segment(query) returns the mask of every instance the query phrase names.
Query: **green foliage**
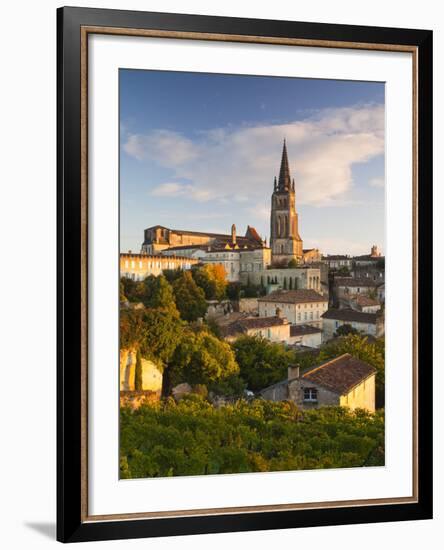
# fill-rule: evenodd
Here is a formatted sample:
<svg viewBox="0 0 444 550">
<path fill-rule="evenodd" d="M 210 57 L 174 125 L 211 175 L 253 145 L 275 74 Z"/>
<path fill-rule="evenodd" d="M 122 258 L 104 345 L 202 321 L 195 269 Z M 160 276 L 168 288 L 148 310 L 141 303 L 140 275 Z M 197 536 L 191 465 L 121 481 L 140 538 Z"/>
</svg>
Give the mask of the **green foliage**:
<svg viewBox="0 0 444 550">
<path fill-rule="evenodd" d="M 287 370 L 290 365 L 294 365 L 297 361 L 297 354 L 293 351 L 287 350 L 280 344 L 272 343 L 265 339 L 251 336 L 241 336 L 232 344 L 240 370 L 240 376 L 246 383 L 249 390 L 256 391 L 262 389 L 287 377 Z"/>
<path fill-rule="evenodd" d="M 143 389 L 142 378 L 142 360 L 140 350 L 138 349 L 136 353 L 136 357 L 135 376 L 135 391 L 139 391 Z"/>
<path fill-rule="evenodd" d="M 241 287 L 240 283 L 236 282 L 229 282 L 227 285 L 226 291 L 227 297 L 231 300 L 235 301 L 239 300 L 240 296 Z"/>
<path fill-rule="evenodd" d="M 352 325 L 348 324 L 342 324 L 336 331 L 335 336 L 345 336 L 351 334 L 358 334 L 358 330 L 352 327 Z"/>
<path fill-rule="evenodd" d="M 163 275 L 156 276 L 150 275 L 141 284 L 141 300 L 146 307 L 156 309 L 162 309 L 169 312 L 174 315 L 179 315 L 176 307 L 174 295 L 172 287 Z"/>
<path fill-rule="evenodd" d="M 384 339 L 379 339 L 374 342 L 369 342 L 367 336 L 357 335 L 352 334 L 331 342 L 322 348 L 319 357 L 321 361 L 327 360 L 336 357 L 345 353 L 349 353 L 355 357 L 368 363 L 376 369 L 376 408 L 384 407 L 385 399 L 385 343 Z"/>
<path fill-rule="evenodd" d="M 138 283 L 135 281 L 127 277 L 121 277 L 120 282 L 120 301 L 125 301 L 127 300 L 131 302 L 139 301 L 136 290 Z"/>
<path fill-rule="evenodd" d="M 350 271 L 348 267 L 346 266 L 341 266 L 336 272 L 337 275 L 346 277 L 349 276 L 350 276 Z"/>
<path fill-rule="evenodd" d="M 204 331 L 197 332 L 187 331 L 184 335 L 176 349 L 170 365 L 170 379 L 173 386 L 182 382 L 187 382 L 193 385 L 198 384 L 210 384 L 227 378 L 238 373 L 239 369 L 235 359 L 235 356 L 230 346 L 225 342 L 220 340 L 211 333 Z"/>
<path fill-rule="evenodd" d="M 141 351 L 142 356 L 155 360 L 158 363 L 167 364 L 172 356 L 181 338 L 183 329 L 183 323 L 177 315 L 168 310 L 157 309 L 129 310 L 123 309 L 120 313 L 120 348 L 134 348 Z"/>
<path fill-rule="evenodd" d="M 179 268 L 175 268 L 177 269 L 164 269 L 162 272 L 163 275 L 170 284 L 174 284 L 172 283 L 179 278 L 183 272 L 183 270 Z"/>
<path fill-rule="evenodd" d="M 288 263 L 288 268 L 297 268 L 298 266 L 298 262 L 297 260 L 293 258 Z"/>
<path fill-rule="evenodd" d="M 201 396 L 193 394 L 185 397 L 177 404 L 172 398 L 155 405 L 142 407 L 137 410 L 122 408 L 121 413 L 120 454 L 120 478 L 161 477 L 267 471 L 278 471 L 371 466 L 380 466 L 384 464 L 384 415 L 382 410 L 373 415 L 363 410 L 352 411 L 342 408 L 322 408 L 301 413 L 293 403 L 255 400 L 250 403 L 239 401 L 216 409 Z"/>
<path fill-rule="evenodd" d="M 190 272 L 182 271 L 173 283 L 173 288 L 176 305 L 180 313 L 181 318 L 187 321 L 195 321 L 199 318 L 204 317 L 207 309 L 207 303 L 205 299 L 205 295 L 203 290 L 197 286 Z"/>
<path fill-rule="evenodd" d="M 247 389 L 246 384 L 242 378 L 238 374 L 234 374 L 216 382 L 210 383 L 210 389 L 214 394 L 222 396 L 235 398 L 239 398 L 243 396 L 245 390 Z"/>
<path fill-rule="evenodd" d="M 221 300 L 225 298 L 227 285 L 225 268 L 220 264 L 206 264 L 192 270 L 193 277 L 196 283 L 204 291 L 206 300 Z"/>
<path fill-rule="evenodd" d="M 260 285 L 256 285 L 252 283 L 248 280 L 247 285 L 241 287 L 241 291 L 240 292 L 241 296 L 247 298 L 258 297 L 265 294 L 265 289 Z"/>
</svg>

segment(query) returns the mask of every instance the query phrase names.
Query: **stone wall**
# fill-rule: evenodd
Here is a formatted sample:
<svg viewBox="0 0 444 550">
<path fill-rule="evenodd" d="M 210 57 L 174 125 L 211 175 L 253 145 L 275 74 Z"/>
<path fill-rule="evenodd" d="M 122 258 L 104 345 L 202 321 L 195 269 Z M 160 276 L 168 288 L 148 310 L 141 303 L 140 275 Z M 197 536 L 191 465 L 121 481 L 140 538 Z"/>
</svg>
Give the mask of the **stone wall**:
<svg viewBox="0 0 444 550">
<path fill-rule="evenodd" d="M 252 314 L 257 314 L 258 312 L 258 299 L 256 298 L 240 298 L 238 304 L 238 311 L 240 312 L 244 312 Z"/>
<path fill-rule="evenodd" d="M 375 375 L 372 375 L 357 386 L 345 396 L 341 396 L 340 403 L 341 406 L 348 407 L 353 410 L 357 408 L 363 408 L 373 412 L 375 411 Z"/>
<path fill-rule="evenodd" d="M 134 391 L 135 389 L 136 352 L 135 350 L 122 349 L 120 352 L 120 391 Z M 161 390 L 163 377 L 162 372 L 155 363 L 142 357 L 142 389 L 156 392 Z"/>
<path fill-rule="evenodd" d="M 306 409 L 316 408 L 324 406 L 339 406 L 340 402 L 340 396 L 314 383 L 303 378 L 297 378 L 299 379 L 289 380 L 288 387 L 289 399 L 301 408 Z M 318 399 L 317 402 L 304 402 L 304 388 L 317 388 Z"/>
</svg>

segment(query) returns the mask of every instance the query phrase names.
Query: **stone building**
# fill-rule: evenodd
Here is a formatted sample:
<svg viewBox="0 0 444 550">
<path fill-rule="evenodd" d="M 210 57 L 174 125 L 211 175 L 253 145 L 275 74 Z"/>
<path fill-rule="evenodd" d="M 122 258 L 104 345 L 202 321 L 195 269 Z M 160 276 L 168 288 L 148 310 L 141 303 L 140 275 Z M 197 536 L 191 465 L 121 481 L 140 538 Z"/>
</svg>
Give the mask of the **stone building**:
<svg viewBox="0 0 444 550">
<path fill-rule="evenodd" d="M 181 256 L 180 250 L 199 249 L 205 250 L 210 246 L 215 246 L 220 247 L 226 244 L 236 246 L 240 249 L 253 246 L 258 247 L 265 246 L 265 241 L 262 240 L 255 228 L 248 226 L 244 236 L 240 236 L 236 234 L 236 229 L 233 224 L 231 234 L 222 234 L 173 229 L 158 225 L 144 229 L 144 240 L 142 244 L 141 251 L 149 254 L 164 254 L 167 250 Z"/>
<path fill-rule="evenodd" d="M 312 289 L 321 292 L 323 288 L 321 271 L 318 267 L 314 267 L 305 265 L 292 268 L 275 268 L 265 269 L 261 271 L 253 271 L 255 270 L 243 271 L 240 275 L 240 279 L 243 284 L 249 283 L 262 286 L 270 291 L 277 290 L 285 290 Z"/>
<path fill-rule="evenodd" d="M 221 336 L 226 340 L 230 342 L 234 341 L 242 335 L 254 336 L 266 339 L 272 342 L 281 343 L 289 343 L 290 339 L 290 325 L 287 319 L 279 316 L 272 316 L 270 317 L 239 317 L 231 323 L 226 323 L 220 327 Z"/>
<path fill-rule="evenodd" d="M 329 269 L 333 270 L 337 270 L 343 268 L 351 269 L 353 265 L 353 257 L 346 255 L 328 255 L 323 257 L 323 261 L 328 265 Z"/>
<path fill-rule="evenodd" d="M 360 295 L 375 299 L 378 297 L 378 287 L 383 283 L 378 280 L 370 278 L 338 277 L 335 277 L 333 281 L 332 292 L 333 304 L 344 307 L 348 307 L 350 301 Z"/>
<path fill-rule="evenodd" d="M 322 343 L 322 329 L 308 325 L 290 325 L 290 339 L 289 343 L 296 346 L 300 347 L 309 348 L 319 348 Z"/>
<path fill-rule="evenodd" d="M 376 313 L 381 310 L 381 306 L 380 302 L 376 300 L 364 295 L 358 294 L 356 297 L 350 300 L 350 308 L 367 313 Z"/>
<path fill-rule="evenodd" d="M 192 258 L 197 262 L 219 264 L 224 267 L 227 280 L 231 282 L 241 281 L 242 274 L 255 273 L 261 272 L 271 264 L 271 250 L 261 238 L 253 227 L 248 226 L 244 237 L 237 237 L 236 225 L 232 224 L 231 235 L 200 234 L 196 243 L 192 244 L 177 245 L 161 250 L 160 255 L 171 257 L 179 256 Z M 206 244 L 200 243 L 204 235 L 208 237 Z M 193 237 L 187 235 L 187 241 Z M 175 230 L 171 230 L 173 236 Z M 152 243 L 145 247 L 150 247 Z"/>
<path fill-rule="evenodd" d="M 120 254 L 120 276 L 130 278 L 134 280 L 142 280 L 151 275 L 157 276 L 161 274 L 167 269 L 180 269 L 187 270 L 199 262 L 196 259 L 183 257 L 164 257 L 156 255 L 136 254 L 130 252 Z"/>
<path fill-rule="evenodd" d="M 286 145 L 285 139 L 284 141 L 279 175 L 279 179 L 274 178 L 274 187 L 271 202 L 270 239 L 270 243 L 272 254 L 272 264 L 275 266 L 287 266 L 290 260 L 295 260 L 299 262 L 303 260 L 303 243 L 299 234 L 298 221 L 298 215 L 296 211 L 295 196 L 295 182 L 291 178 Z"/>
<path fill-rule="evenodd" d="M 382 314 L 378 313 L 368 313 L 351 309 L 330 309 L 322 315 L 323 325 L 323 341 L 325 342 L 334 337 L 338 328 L 344 325 L 349 325 L 361 333 L 376 337 L 381 337 L 384 333 L 384 318 Z"/>
<path fill-rule="evenodd" d="M 347 407 L 353 410 L 357 408 L 365 409 L 371 412 L 375 412 L 375 383 L 376 369 L 367 363 L 355 358 L 349 354 L 345 354 L 309 370 L 301 375 L 298 367 L 289 368 L 287 379 L 261 390 L 260 395 L 265 399 L 275 401 L 290 400 L 303 409 L 309 409 L 327 406 L 338 406 Z"/>
<path fill-rule="evenodd" d="M 267 317 L 271 315 L 276 315 L 276 312 L 287 318 L 290 323 L 294 325 L 310 325 L 318 328 L 322 328 L 322 316 L 328 308 L 328 299 L 312 289 L 299 289 L 301 290 L 283 291 L 275 291 L 268 295 L 258 299 L 258 311 L 260 317 Z"/>
</svg>

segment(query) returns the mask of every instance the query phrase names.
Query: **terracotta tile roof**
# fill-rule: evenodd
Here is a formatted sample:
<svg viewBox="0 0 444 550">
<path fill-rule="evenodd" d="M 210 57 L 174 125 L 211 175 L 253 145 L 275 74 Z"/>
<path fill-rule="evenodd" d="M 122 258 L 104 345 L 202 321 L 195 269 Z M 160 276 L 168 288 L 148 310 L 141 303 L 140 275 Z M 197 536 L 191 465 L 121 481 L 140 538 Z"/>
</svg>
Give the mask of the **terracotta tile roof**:
<svg viewBox="0 0 444 550">
<path fill-rule="evenodd" d="M 323 313 L 321 317 L 324 319 L 328 319 L 345 321 L 356 322 L 371 324 L 376 324 L 378 313 L 369 313 L 358 311 L 351 309 L 346 309 L 330 309 Z"/>
<path fill-rule="evenodd" d="M 275 326 L 279 326 L 289 324 L 286 318 L 275 316 L 270 317 L 255 317 L 245 318 L 238 321 L 241 326 L 246 329 L 262 328 L 266 328 Z"/>
<path fill-rule="evenodd" d="M 312 382 L 342 396 L 347 393 L 370 376 L 376 373 L 376 369 L 372 366 L 365 362 L 355 358 L 349 354 L 344 354 L 313 369 L 305 373 L 301 379 Z"/>
<path fill-rule="evenodd" d="M 315 334 L 320 333 L 323 331 L 319 328 L 318 328 L 308 325 L 292 325 L 290 328 L 290 336 L 301 336 L 311 334 Z"/>
<path fill-rule="evenodd" d="M 264 297 L 259 298 L 257 302 L 285 303 L 289 303 L 294 304 L 298 303 L 321 302 L 328 302 L 328 299 L 312 289 L 300 289 L 298 290 L 277 290 Z"/>
<path fill-rule="evenodd" d="M 381 304 L 376 300 L 372 299 L 364 295 L 359 294 L 355 299 L 356 304 L 362 307 L 374 306 L 378 306 Z"/>
<path fill-rule="evenodd" d="M 276 326 L 280 326 L 288 324 L 287 319 L 276 316 L 271 317 L 250 317 L 239 319 L 229 324 L 224 325 L 220 325 L 220 332 L 223 337 L 232 336 L 245 333 L 249 330 L 254 329 L 259 329 L 268 328 Z"/>
</svg>

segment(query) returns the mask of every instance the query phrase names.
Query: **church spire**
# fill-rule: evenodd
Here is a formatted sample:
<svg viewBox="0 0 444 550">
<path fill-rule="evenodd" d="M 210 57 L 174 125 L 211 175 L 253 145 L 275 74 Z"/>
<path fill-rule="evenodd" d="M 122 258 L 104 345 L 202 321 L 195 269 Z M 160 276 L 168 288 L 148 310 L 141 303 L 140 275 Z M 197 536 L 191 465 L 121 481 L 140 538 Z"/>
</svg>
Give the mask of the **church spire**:
<svg viewBox="0 0 444 550">
<path fill-rule="evenodd" d="M 284 139 L 282 155 L 278 184 L 278 191 L 282 192 L 283 191 L 287 191 L 291 189 L 291 181 L 289 165 L 286 144 L 286 140 Z"/>
</svg>

